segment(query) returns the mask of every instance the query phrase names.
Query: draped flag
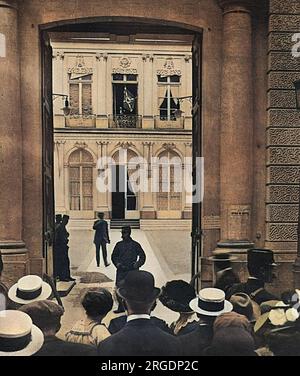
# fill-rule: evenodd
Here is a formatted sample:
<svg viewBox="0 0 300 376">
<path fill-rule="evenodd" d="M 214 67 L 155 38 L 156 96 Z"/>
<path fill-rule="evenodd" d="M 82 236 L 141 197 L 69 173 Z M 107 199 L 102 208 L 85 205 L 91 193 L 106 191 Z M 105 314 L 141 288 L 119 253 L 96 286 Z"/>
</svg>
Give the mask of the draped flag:
<svg viewBox="0 0 300 376">
<path fill-rule="evenodd" d="M 130 112 L 134 112 L 133 111 L 135 107 L 135 98 L 133 94 L 128 90 L 126 86 L 125 85 L 124 90 L 123 107 Z"/>
</svg>

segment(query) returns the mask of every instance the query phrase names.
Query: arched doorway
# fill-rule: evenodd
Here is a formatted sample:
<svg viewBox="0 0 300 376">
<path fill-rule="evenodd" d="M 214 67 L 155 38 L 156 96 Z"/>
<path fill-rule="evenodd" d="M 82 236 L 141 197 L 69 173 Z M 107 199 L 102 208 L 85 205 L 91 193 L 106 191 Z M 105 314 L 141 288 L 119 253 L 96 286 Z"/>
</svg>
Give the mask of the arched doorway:
<svg viewBox="0 0 300 376">
<path fill-rule="evenodd" d="M 193 44 L 193 58 L 192 56 L 193 68 L 192 112 L 193 120 L 193 185 L 196 186 L 197 175 L 196 162 L 197 158 L 201 156 L 202 131 L 201 126 L 201 63 L 202 29 L 187 24 L 156 19 L 121 17 L 100 17 L 96 18 L 92 18 L 60 21 L 40 26 L 42 46 L 43 78 L 43 88 L 51 88 L 51 76 L 48 71 L 50 66 L 49 59 L 52 55 L 51 47 L 49 41 L 48 32 L 67 32 L 67 33 L 88 31 L 107 32 L 129 37 L 134 33 L 171 34 L 184 34 L 193 35 L 194 39 Z M 201 202 L 193 202 L 192 217 L 192 260 L 191 273 L 195 274 L 198 270 L 199 257 L 201 253 L 202 244 L 201 239 L 201 219 L 202 215 L 201 208 Z M 121 179 L 124 183 L 124 187 L 118 187 L 118 190 L 130 192 L 129 196 L 119 193 L 118 201 L 123 202 L 121 211 L 115 215 L 123 217 L 137 211 L 132 209 L 138 207 L 138 200 L 135 193 L 128 184 L 127 173 L 123 167 L 117 167 L 115 174 L 119 176 L 125 176 Z M 52 100 L 48 97 L 52 95 L 51 90 L 43 90 L 43 109 L 44 126 L 47 130 L 45 134 L 43 145 L 44 149 L 44 162 L 50 159 L 46 157 L 52 154 L 52 145 L 49 146 L 47 135 L 49 130 L 51 130 L 51 109 L 44 104 Z M 44 218 L 44 229 L 53 228 L 53 216 L 49 215 Z M 44 202 L 52 201 L 48 198 L 54 193 L 44 190 Z M 51 177 L 50 169 L 43 169 L 48 172 L 44 177 L 45 181 Z M 170 105 L 170 112 L 175 111 L 174 107 Z M 171 104 L 170 95 L 167 95 Z"/>
</svg>

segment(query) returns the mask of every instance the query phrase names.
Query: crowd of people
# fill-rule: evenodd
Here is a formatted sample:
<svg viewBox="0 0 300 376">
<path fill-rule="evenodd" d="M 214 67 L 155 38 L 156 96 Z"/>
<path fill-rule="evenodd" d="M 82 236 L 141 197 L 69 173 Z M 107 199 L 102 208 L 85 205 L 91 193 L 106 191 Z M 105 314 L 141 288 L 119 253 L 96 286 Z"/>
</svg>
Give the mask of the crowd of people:
<svg viewBox="0 0 300 376">
<path fill-rule="evenodd" d="M 81 302 L 85 312 L 84 316 L 68 330 L 63 340 L 57 334 L 61 327 L 61 321 L 66 310 L 54 301 L 52 287 L 38 276 L 28 275 L 21 278 L 9 290 L 0 282 L 0 356 L 14 355 L 55 356 L 193 356 L 263 356 L 300 355 L 300 290 L 284 291 L 279 298 L 268 292 L 264 284 L 272 282 L 276 266 L 272 250 L 263 249 L 249 249 L 247 253 L 247 262 L 249 277 L 246 282 L 242 282 L 232 268 L 233 256 L 226 250 L 217 250 L 211 258 L 214 265 L 215 275 L 214 285 L 195 291 L 195 277 L 191 281 L 175 280 L 167 282 L 163 287 L 157 287 L 153 276 L 149 271 L 139 270 L 146 258 L 138 243 L 132 241 L 128 227 L 122 230 L 123 241 L 119 242 L 115 252 L 113 262 L 117 267 L 116 297 L 107 289 L 100 287 L 87 292 Z M 178 315 L 176 321 L 170 324 L 154 313 L 158 302 Z M 114 298 L 119 307 L 107 326 L 103 322 L 105 317 L 113 310 Z M 129 270 L 119 268 L 125 259 L 136 267 Z M 3 268 L 3 264 L 0 256 L 0 276 Z"/>
</svg>

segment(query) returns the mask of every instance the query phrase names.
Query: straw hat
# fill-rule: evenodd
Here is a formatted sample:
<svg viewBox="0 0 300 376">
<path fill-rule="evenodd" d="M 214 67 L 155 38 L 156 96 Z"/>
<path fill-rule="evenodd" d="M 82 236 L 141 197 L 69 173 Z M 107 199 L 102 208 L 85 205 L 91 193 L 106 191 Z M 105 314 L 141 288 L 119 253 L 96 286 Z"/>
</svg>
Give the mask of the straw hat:
<svg viewBox="0 0 300 376">
<path fill-rule="evenodd" d="M 9 289 L 8 296 L 13 302 L 24 305 L 25 304 L 31 303 L 35 301 L 44 300 L 48 299 L 51 296 L 52 290 L 50 285 L 42 280 L 39 276 L 33 275 L 28 275 L 19 279 L 17 283 L 15 284 Z"/>
<path fill-rule="evenodd" d="M 43 344 L 44 338 L 42 331 L 32 323 L 30 316 L 23 312 L 11 310 L 0 311 L 0 356 L 29 356 L 34 354 L 39 351 Z"/>
<path fill-rule="evenodd" d="M 229 301 L 225 300 L 225 295 L 224 291 L 216 288 L 205 288 L 200 290 L 198 296 L 190 302 L 190 306 L 193 311 L 202 315 L 209 316 L 218 316 L 224 313 L 231 312 L 233 308 L 232 304 Z"/>
</svg>

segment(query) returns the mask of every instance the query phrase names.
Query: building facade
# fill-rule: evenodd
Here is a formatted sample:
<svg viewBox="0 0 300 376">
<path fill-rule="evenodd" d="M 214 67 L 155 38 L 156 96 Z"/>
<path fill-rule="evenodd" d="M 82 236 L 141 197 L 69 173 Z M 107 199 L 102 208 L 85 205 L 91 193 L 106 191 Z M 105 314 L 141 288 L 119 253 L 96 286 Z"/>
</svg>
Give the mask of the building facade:
<svg viewBox="0 0 300 376">
<path fill-rule="evenodd" d="M 205 161 L 205 191 L 201 214 L 203 220 L 202 281 L 211 282 L 211 267 L 207 258 L 218 243 L 234 246 L 244 243 L 274 249 L 281 269 L 278 280 L 282 287 L 291 285 L 293 280 L 293 266 L 296 256 L 297 236 L 299 161 L 299 139 L 300 115 L 296 108 L 292 82 L 300 76 L 300 59 L 290 52 L 296 43 L 292 37 L 299 32 L 300 12 L 298 0 L 269 0 L 187 0 L 162 2 L 157 0 L 111 1 L 81 0 L 74 2 L 57 0 L 41 2 L 37 0 L 11 1 L 0 1 L 0 72 L 2 79 L 0 109 L 0 170 L 1 174 L 0 217 L 0 247 L 5 263 L 5 279 L 10 283 L 28 272 L 41 274 L 45 269 L 43 210 L 47 203 L 43 198 L 43 131 L 42 112 L 46 105 L 43 101 L 42 90 L 41 30 L 49 32 L 109 31 L 118 27 L 122 36 L 135 26 L 146 33 L 166 26 L 168 34 L 180 29 L 183 34 L 202 34 L 201 54 L 192 54 L 196 66 L 201 73 L 201 89 L 196 97 L 201 106 L 201 117 L 193 135 L 194 142 L 202 129 L 202 151 Z M 104 96 L 99 95 L 98 119 L 88 118 L 88 122 L 94 121 L 95 125 L 91 132 L 114 132 L 103 115 L 123 115 L 109 110 L 105 112 Z M 94 163 L 102 146 L 94 143 L 93 160 L 86 156 L 84 144 L 69 162 L 76 163 L 86 157 L 86 163 Z M 149 146 L 135 141 L 140 134 L 138 129 L 129 136 L 141 156 Z M 146 117 L 157 113 L 141 113 L 139 103 L 139 114 L 145 117 L 141 127 L 155 127 L 155 121 Z M 79 92 L 78 85 L 87 85 L 84 90 L 89 91 L 89 82 L 71 82 L 74 86 L 73 98 Z M 101 55 L 91 65 L 85 60 L 88 68 L 109 62 Z M 56 131 L 56 141 L 62 136 L 65 126 L 61 123 Z M 138 60 L 149 67 L 156 61 L 146 57 Z M 78 95 L 78 108 L 84 106 L 89 113 L 90 102 L 83 103 Z M 176 130 L 182 144 L 185 128 Z M 245 247 L 240 249 L 241 259 L 245 253 Z M 65 203 L 61 202 L 61 209 L 68 210 Z M 58 144 L 59 149 L 70 145 Z M 75 130 L 70 126 L 70 137 Z M 76 66 L 76 57 L 70 68 Z M 60 65 L 65 59 L 57 58 Z M 166 143 L 175 142 L 169 139 Z"/>
<path fill-rule="evenodd" d="M 54 158 L 55 208 L 56 212 L 69 214 L 72 219 L 94 219 L 96 211 L 103 211 L 109 219 L 138 219 L 155 221 L 142 221 L 144 226 L 159 225 L 155 220 L 164 219 L 187 220 L 191 218 L 192 205 L 187 201 L 182 178 L 178 177 L 178 184 L 182 184 L 182 189 L 174 189 L 176 185 L 175 166 L 171 164 L 172 158 L 182 172 L 186 163 L 191 165 L 192 151 L 192 119 L 191 110 L 192 84 L 191 37 L 169 36 L 168 42 L 154 35 L 141 38 L 137 36 L 129 43 L 118 44 L 117 36 L 104 36 L 96 33 L 92 38 L 81 33 L 81 43 L 59 41 L 58 33 L 52 36 L 53 57 L 54 127 Z M 123 187 L 114 190 L 111 184 L 104 193 L 96 184 L 98 176 L 105 173 L 103 163 L 105 158 L 115 164 L 114 171 L 110 171 L 111 180 L 114 174 L 124 178 Z M 169 175 L 165 177 L 169 181 L 170 189 L 162 189 L 163 174 L 156 165 L 158 189 L 151 189 L 155 178 L 155 170 L 154 161 L 157 157 L 160 161 L 164 158 L 170 161 Z M 148 183 L 146 189 L 133 189 L 133 182 L 134 173 Z M 71 114 L 65 116 L 62 108 L 64 99 L 55 93 L 68 95 Z M 107 39 L 106 43 L 90 43 L 96 39 Z M 191 227 L 190 222 L 186 221 L 186 226 Z M 175 229 L 177 222 L 172 222 Z"/>
</svg>

